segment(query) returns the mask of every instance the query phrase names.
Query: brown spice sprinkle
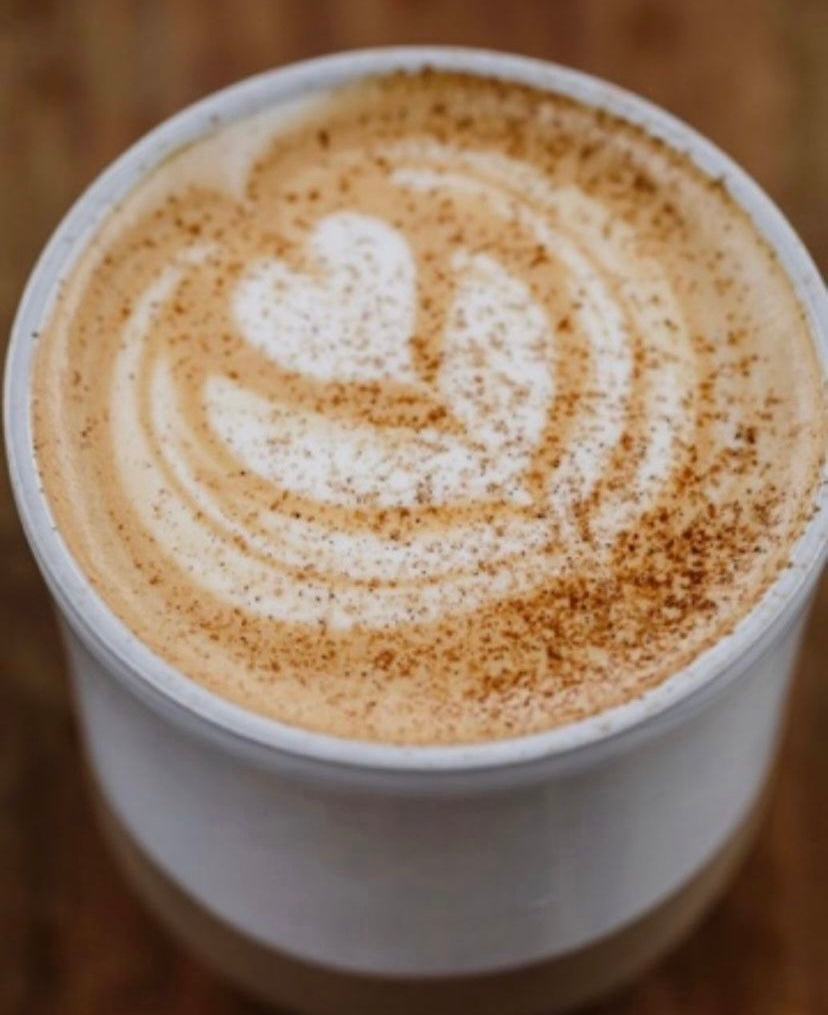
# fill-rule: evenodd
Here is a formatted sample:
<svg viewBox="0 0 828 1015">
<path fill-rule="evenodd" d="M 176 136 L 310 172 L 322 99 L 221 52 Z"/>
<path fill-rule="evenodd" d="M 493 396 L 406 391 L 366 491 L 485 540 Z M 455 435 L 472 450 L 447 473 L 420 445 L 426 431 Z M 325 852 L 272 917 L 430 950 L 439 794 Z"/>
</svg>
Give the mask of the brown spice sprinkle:
<svg viewBox="0 0 828 1015">
<path fill-rule="evenodd" d="M 777 577 L 812 511 L 825 451 L 826 409 L 813 342 L 791 286 L 775 258 L 722 185 L 640 129 L 567 99 L 494 79 L 429 71 L 361 81 L 295 111 L 228 126 L 169 158 L 114 210 L 70 275 L 39 343 L 33 394 L 36 453 L 49 504 L 71 551 L 108 604 L 153 650 L 206 687 L 264 715 L 335 735 L 401 743 L 457 743 L 505 737 L 551 728 L 631 700 L 661 682 L 734 628 Z M 365 485 L 366 465 L 326 476 L 337 496 L 321 497 L 239 455 L 234 433 L 218 433 L 208 394 L 215 379 L 270 407 L 268 454 L 302 477 L 317 476 L 323 445 L 305 444 L 296 420 L 326 420 L 335 434 L 379 435 L 408 463 L 415 438 L 463 451 L 482 470 L 523 458 L 522 431 L 513 424 L 544 373 L 553 378 L 545 416 L 518 476 L 464 485 L 428 462 L 414 478 L 409 499 L 391 497 L 392 480 Z M 373 349 L 388 291 L 360 304 L 372 276 L 354 271 L 319 327 L 329 267 L 313 244 L 321 223 L 354 213 L 404 236 L 417 279 L 407 346 L 412 371 L 337 376 L 325 374 L 325 342 L 341 341 L 343 307 L 365 306 L 352 325 L 355 350 Z M 277 310 L 299 278 L 322 293 L 305 313 L 306 341 L 323 352 L 306 370 L 250 342 L 232 302 L 257 265 L 277 263 L 286 289 L 273 291 Z M 459 263 L 507 273 L 507 308 L 458 304 Z M 487 332 L 463 348 L 470 403 L 495 406 L 489 415 L 465 416 L 441 387 L 458 339 L 477 328 Z M 370 569 L 370 548 L 341 556 L 361 538 L 399 563 Z M 526 331 L 539 319 L 549 337 L 541 367 Z M 532 366 L 516 381 L 491 365 L 523 355 Z M 482 532 L 464 565 L 458 532 Z M 502 557 L 485 549 L 538 530 Z M 375 275 L 390 269 L 385 247 L 372 264 Z M 160 370 L 171 392 L 166 402 L 155 395 Z M 315 537 L 292 544 L 302 525 Z"/>
</svg>

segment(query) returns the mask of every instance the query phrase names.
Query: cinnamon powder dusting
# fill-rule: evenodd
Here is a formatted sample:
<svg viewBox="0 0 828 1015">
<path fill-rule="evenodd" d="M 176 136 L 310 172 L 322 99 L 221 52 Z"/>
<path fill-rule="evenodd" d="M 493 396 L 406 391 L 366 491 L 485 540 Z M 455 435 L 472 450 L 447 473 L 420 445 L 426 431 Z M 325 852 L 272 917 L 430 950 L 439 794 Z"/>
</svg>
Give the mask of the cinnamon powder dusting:
<svg viewBox="0 0 828 1015">
<path fill-rule="evenodd" d="M 51 509 L 71 551 L 107 603 L 154 651 L 207 688 L 266 716 L 335 735 L 398 743 L 463 743 L 535 732 L 603 711 L 654 688 L 734 628 L 784 568 L 815 504 L 826 442 L 826 409 L 814 343 L 790 282 L 763 241 L 724 188 L 639 128 L 561 97 L 491 79 L 429 71 L 370 80 L 223 128 L 167 159 L 111 213 L 68 276 L 39 344 L 32 400 L 37 459 Z"/>
</svg>

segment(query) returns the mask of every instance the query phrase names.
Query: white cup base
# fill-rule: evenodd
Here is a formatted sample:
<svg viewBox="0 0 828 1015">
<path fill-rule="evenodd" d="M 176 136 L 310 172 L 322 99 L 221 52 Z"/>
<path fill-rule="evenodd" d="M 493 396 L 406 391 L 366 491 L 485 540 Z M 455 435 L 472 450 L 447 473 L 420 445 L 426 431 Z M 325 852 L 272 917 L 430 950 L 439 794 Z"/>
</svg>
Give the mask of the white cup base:
<svg viewBox="0 0 828 1015">
<path fill-rule="evenodd" d="M 138 845 L 98 792 L 93 790 L 101 830 L 130 885 L 180 943 L 234 985 L 257 999 L 308 1015 L 382 1015 L 416 1015 L 424 1011 L 437 1015 L 473 1010 L 478 1015 L 551 1015 L 577 1008 L 627 984 L 686 937 L 718 899 L 745 858 L 764 815 L 769 795 L 766 788 L 735 831 L 707 863 L 669 898 L 621 930 L 589 946 L 557 958 L 512 971 L 472 977 L 394 979 L 355 975 L 301 961 L 261 945 L 210 914 L 167 876 Z"/>
</svg>

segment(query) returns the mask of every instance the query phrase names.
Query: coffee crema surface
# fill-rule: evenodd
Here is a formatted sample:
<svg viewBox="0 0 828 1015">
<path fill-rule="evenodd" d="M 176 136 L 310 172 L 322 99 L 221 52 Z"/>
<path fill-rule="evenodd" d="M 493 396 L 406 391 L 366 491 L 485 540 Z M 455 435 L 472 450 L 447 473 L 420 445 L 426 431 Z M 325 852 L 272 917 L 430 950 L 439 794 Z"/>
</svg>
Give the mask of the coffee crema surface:
<svg viewBox="0 0 828 1015">
<path fill-rule="evenodd" d="M 59 531 L 103 600 L 152 650 L 198 682 L 248 709 L 298 726 L 346 737 L 401 743 L 467 743 L 538 731 L 605 710 L 656 686 L 733 628 L 777 576 L 813 508 L 825 441 L 823 396 L 815 347 L 791 284 L 748 218 L 717 183 L 639 128 L 563 97 L 488 78 L 428 71 L 369 79 L 225 125 L 161 163 L 100 224 L 62 286 L 37 352 L 32 411 L 39 469 Z"/>
</svg>

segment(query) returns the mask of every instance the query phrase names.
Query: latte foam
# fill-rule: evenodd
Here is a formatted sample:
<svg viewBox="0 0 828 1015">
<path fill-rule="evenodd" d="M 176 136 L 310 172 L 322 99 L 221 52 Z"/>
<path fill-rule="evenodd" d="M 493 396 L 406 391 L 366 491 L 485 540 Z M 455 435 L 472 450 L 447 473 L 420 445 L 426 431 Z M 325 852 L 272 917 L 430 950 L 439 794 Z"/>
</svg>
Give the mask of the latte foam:
<svg viewBox="0 0 828 1015">
<path fill-rule="evenodd" d="M 825 443 L 825 413 L 816 352 L 791 284 L 746 216 L 718 184 L 640 129 L 568 99 L 487 78 L 429 71 L 367 80 L 229 124 L 167 159 L 109 214 L 66 278 L 39 346 L 32 402 L 37 458 L 48 501 L 68 546 L 106 603 L 152 649 L 198 682 L 250 709 L 292 724 L 342 736 L 403 743 L 469 742 L 533 732 L 596 713 L 639 695 L 681 668 L 743 618 L 783 567 L 813 505 Z"/>
</svg>

